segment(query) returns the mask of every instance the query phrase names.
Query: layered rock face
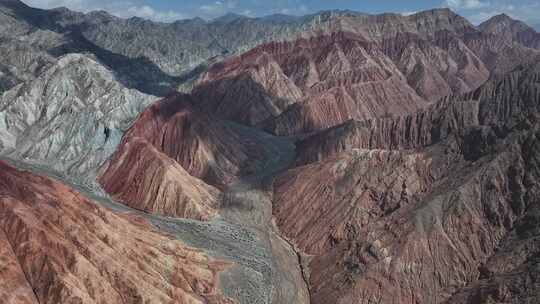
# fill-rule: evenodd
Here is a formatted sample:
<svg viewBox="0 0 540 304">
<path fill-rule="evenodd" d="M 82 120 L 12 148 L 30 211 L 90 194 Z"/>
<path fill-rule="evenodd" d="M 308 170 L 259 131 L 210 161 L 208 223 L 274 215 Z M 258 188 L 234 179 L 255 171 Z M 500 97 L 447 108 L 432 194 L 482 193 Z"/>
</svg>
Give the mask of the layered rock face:
<svg viewBox="0 0 540 304">
<path fill-rule="evenodd" d="M 206 109 L 220 113 L 223 107 L 242 114 L 239 115 L 225 113 L 227 118 L 254 125 L 269 119 L 273 131 L 278 134 L 289 134 L 314 131 L 338 124 L 352 117 L 367 118 L 387 114 L 414 111 L 427 103 L 410 88 L 397 68 L 376 46 L 366 42 L 359 36 L 340 32 L 327 36 L 322 36 L 290 42 L 268 44 L 255 49 L 241 56 L 213 66 L 201 80 L 194 93 L 200 96 Z M 238 104 L 234 103 L 236 96 L 229 90 L 216 90 L 215 87 L 230 88 L 232 83 L 233 92 L 247 89 L 253 93 L 240 95 L 245 102 Z M 260 106 L 254 102 L 266 100 L 268 105 Z M 248 111 L 240 112 L 247 107 Z M 400 99 L 400 104 L 394 101 Z"/>
<path fill-rule="evenodd" d="M 534 261 L 538 252 L 533 224 L 538 196 L 538 106 L 540 99 L 539 70 L 536 66 L 513 72 L 502 79 L 489 82 L 474 92 L 460 97 L 446 99 L 424 111 L 401 117 L 349 123 L 306 139 L 299 146 L 298 167 L 290 170 L 278 177 L 275 183 L 275 213 L 280 230 L 311 257 L 309 262 L 312 303 L 356 303 L 360 301 L 382 303 L 475 303 L 487 301 L 519 303 L 534 298 L 535 277 L 539 274 Z"/>
<path fill-rule="evenodd" d="M 115 86 L 115 106 L 123 107 L 121 116 L 111 120 L 83 112 L 88 107 L 70 107 L 84 126 L 62 115 L 62 120 L 76 128 L 69 137 L 77 138 L 90 136 L 97 139 L 90 145 L 80 144 L 80 140 L 66 138 L 48 139 L 39 144 L 39 151 L 31 151 L 26 146 L 15 156 L 47 165 L 55 164 L 52 169 L 77 179 L 100 165 L 116 147 L 123 132 L 152 98 L 126 88 L 162 95 L 178 84 L 191 82 L 205 67 L 179 77 L 179 72 L 206 61 L 219 61 L 221 52 L 237 53 L 267 41 L 288 39 L 293 42 L 271 44 L 251 53 L 254 61 L 248 66 L 229 65 L 238 71 L 216 75 L 216 68 L 211 74 L 217 79 L 204 83 L 205 89 L 197 90 L 204 101 L 210 99 L 211 106 L 205 108 L 241 122 L 263 125 L 278 135 L 312 131 L 334 126 L 352 118 L 361 119 L 417 109 L 449 92 L 457 93 L 473 89 L 487 78 L 485 68 L 511 70 L 519 60 L 534 58 L 535 50 L 522 47 L 520 43 L 509 44 L 505 38 L 486 29 L 484 33 L 459 16 L 448 10 L 434 10 L 405 17 L 389 14 L 374 16 L 350 12 L 325 12 L 316 15 L 296 18 L 244 18 L 233 16 L 209 22 L 196 19 L 169 24 L 160 24 L 135 18 L 124 20 L 99 12 L 81 14 L 62 9 L 48 11 L 30 8 L 19 1 L 0 1 L 2 35 L 0 49 L 7 55 L 0 59 L 0 91 L 12 90 L 6 98 L 10 102 L 34 86 L 42 86 L 46 83 L 81 82 L 81 87 L 65 86 L 57 93 L 48 93 L 42 98 L 34 94 L 28 103 L 44 103 L 61 98 L 64 93 L 70 96 L 78 95 L 81 103 L 93 104 L 95 96 L 107 91 L 100 81 L 76 80 L 69 64 L 60 69 L 67 69 L 56 77 L 51 76 L 59 67 L 59 57 L 83 52 L 94 62 L 80 62 L 97 70 L 113 70 L 116 76 L 103 81 Z M 11 126 L 2 118 L 3 147 L 15 140 Z M 114 136 L 105 143 L 99 129 Z M 66 153 L 56 151 L 59 140 L 64 144 Z M 13 86 L 23 85 L 23 92 Z M 481 59 L 480 64 L 470 50 Z M 309 85 L 320 84 L 307 91 Z M 43 155 L 50 147 L 51 153 Z"/>
<path fill-rule="evenodd" d="M 531 185 L 531 193 L 524 185 L 521 179 L 529 174 L 523 169 L 531 164 L 521 162 L 519 153 L 504 152 L 493 159 L 483 159 L 472 165 L 462 162 L 458 156 L 441 157 L 428 153 L 407 153 L 370 150 L 341 154 L 339 158 L 298 168 L 280 177 L 276 182 L 277 202 L 275 212 L 282 230 L 312 257 L 309 262 L 312 303 L 328 303 L 338 299 L 338 303 L 355 303 L 359 301 L 389 303 L 430 303 L 441 302 L 480 277 L 479 267 L 492 256 L 528 206 L 533 206 L 537 184 Z M 515 292 L 524 293 L 527 289 Z"/>
<path fill-rule="evenodd" d="M 136 209 L 168 216 L 206 220 L 215 215 L 215 209 L 218 205 L 218 190 L 193 177 L 180 165 L 165 155 L 143 139 L 138 138 L 123 145 L 111 160 L 105 172 L 100 178 L 103 188 L 117 200 Z"/>
<path fill-rule="evenodd" d="M 222 188 L 241 175 L 246 175 L 256 169 L 258 160 L 262 160 L 263 152 L 256 144 L 240 136 L 231 125 L 207 115 L 194 108 L 192 104 L 197 102 L 189 95 L 174 94 L 146 109 L 134 125 L 126 134 L 118 150 L 102 170 L 99 181 L 105 190 L 119 200 L 134 208 L 168 216 L 208 219 L 219 205 L 220 190 L 214 187 Z"/>
<path fill-rule="evenodd" d="M 3 260 L 7 262 L 2 264 L 0 292 L 8 303 L 208 303 L 234 303 L 218 293 L 218 273 L 228 266 L 222 262 L 210 259 L 199 251 L 188 247 L 171 237 L 157 232 L 144 220 L 133 215 L 117 214 L 85 198 L 73 190 L 53 180 L 17 170 L 4 163 L 0 163 L 0 240 Z"/>
</svg>

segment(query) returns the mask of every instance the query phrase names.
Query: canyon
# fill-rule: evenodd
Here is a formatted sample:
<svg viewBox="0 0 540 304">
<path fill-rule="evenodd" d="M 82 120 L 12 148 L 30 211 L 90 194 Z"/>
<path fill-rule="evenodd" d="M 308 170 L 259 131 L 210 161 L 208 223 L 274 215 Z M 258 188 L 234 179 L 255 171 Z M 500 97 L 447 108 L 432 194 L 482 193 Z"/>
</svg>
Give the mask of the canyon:
<svg viewBox="0 0 540 304">
<path fill-rule="evenodd" d="M 371 15 L 349 11 L 328 11 L 301 17 L 270 16 L 257 18 L 229 15 L 209 21 L 198 18 L 163 24 L 139 18 L 122 19 L 103 12 L 78 13 L 64 8 L 45 10 L 32 8 L 17 0 L 0 0 L 0 75 L 0 297 L 8 303 L 299 303 L 327 304 L 536 303 L 540 298 L 540 208 L 540 34 L 524 23 L 500 14 L 477 26 L 448 9 L 436 9 L 405 16 L 398 14 Z"/>
</svg>

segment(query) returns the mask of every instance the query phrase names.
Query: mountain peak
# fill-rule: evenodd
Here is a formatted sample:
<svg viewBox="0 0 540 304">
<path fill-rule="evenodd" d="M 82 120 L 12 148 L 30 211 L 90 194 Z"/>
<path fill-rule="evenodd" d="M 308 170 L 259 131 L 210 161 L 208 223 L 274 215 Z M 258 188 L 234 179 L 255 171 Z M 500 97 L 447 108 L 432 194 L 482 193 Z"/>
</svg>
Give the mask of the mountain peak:
<svg viewBox="0 0 540 304">
<path fill-rule="evenodd" d="M 416 19 L 423 19 L 428 18 L 456 20 L 460 20 L 463 23 L 469 23 L 469 21 L 449 8 L 434 8 L 436 9 L 432 9 L 418 12 L 414 14 L 408 16 L 408 17 Z"/>
<path fill-rule="evenodd" d="M 497 34 L 501 34 L 507 32 L 513 34 L 520 32 L 534 30 L 525 23 L 521 21 L 514 19 L 510 16 L 506 14 L 502 13 L 494 16 L 479 25 L 480 30 L 486 33 Z"/>
</svg>

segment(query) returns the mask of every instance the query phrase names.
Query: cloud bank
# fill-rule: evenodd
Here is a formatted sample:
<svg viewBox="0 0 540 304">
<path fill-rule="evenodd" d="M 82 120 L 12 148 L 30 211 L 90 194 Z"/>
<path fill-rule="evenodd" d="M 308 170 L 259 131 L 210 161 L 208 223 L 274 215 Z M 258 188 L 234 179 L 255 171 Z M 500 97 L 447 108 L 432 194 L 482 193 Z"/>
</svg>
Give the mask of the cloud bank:
<svg viewBox="0 0 540 304">
<path fill-rule="evenodd" d="M 86 12 L 98 10 L 104 10 L 116 16 L 126 18 L 135 16 L 156 21 L 170 22 L 175 20 L 187 18 L 188 16 L 172 10 L 158 10 L 149 5 L 138 2 L 119 0 L 121 1 L 101 0 L 25 0 L 24 2 L 28 5 L 40 8 L 46 8 L 67 7 L 70 9 L 78 11 Z"/>
</svg>

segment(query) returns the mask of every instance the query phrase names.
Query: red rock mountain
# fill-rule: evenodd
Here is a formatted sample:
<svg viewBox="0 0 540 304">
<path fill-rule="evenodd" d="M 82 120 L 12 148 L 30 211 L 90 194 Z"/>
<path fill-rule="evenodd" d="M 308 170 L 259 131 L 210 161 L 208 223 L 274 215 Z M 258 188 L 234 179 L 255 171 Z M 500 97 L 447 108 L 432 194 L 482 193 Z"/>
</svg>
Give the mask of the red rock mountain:
<svg viewBox="0 0 540 304">
<path fill-rule="evenodd" d="M 281 230 L 311 257 L 309 264 L 312 303 L 356 303 L 361 302 L 398 303 L 489 303 L 490 298 L 499 303 L 522 303 L 537 298 L 538 283 L 519 277 L 539 275 L 534 265 L 538 251 L 534 232 L 524 232 L 537 217 L 539 180 L 537 127 L 540 101 L 540 67 L 536 66 L 518 70 L 497 81 L 491 81 L 472 93 L 444 100 L 421 112 L 404 116 L 360 122 L 351 122 L 311 137 L 299 143 L 298 167 L 281 174 L 275 182 L 275 215 Z"/>
<path fill-rule="evenodd" d="M 497 27 L 508 28 L 506 21 L 495 18 L 489 22 L 494 25 L 476 28 L 465 20 L 448 10 L 435 10 L 406 17 L 394 15 L 342 17 L 326 31 L 312 33 L 296 40 L 270 43 L 258 47 L 244 54 L 213 65 L 199 80 L 193 92 L 204 110 L 234 121 L 264 128 L 278 135 L 294 135 L 323 130 L 343 123 L 350 119 L 362 120 L 413 113 L 446 96 L 463 94 L 475 90 L 489 78 L 505 74 L 522 64 L 533 63 L 539 58 L 539 51 L 530 47 L 534 44 L 516 34 L 509 38 L 507 33 L 500 33 L 490 28 Z"/>
<path fill-rule="evenodd" d="M 162 215 L 206 220 L 212 217 L 219 206 L 220 188 L 234 180 L 237 176 L 251 172 L 261 156 L 256 145 L 239 137 L 231 126 L 196 109 L 192 105 L 194 101 L 190 95 L 175 94 L 155 104 L 142 113 L 138 120 L 125 136 L 118 150 L 102 169 L 102 173 L 99 179 L 105 190 L 115 198 L 134 208 Z"/>
<path fill-rule="evenodd" d="M 537 132 L 540 97 L 538 51 L 518 38 L 517 30 L 501 33 L 493 25 L 477 28 L 445 9 L 405 17 L 393 15 L 343 17 L 324 31 L 311 33 L 292 41 L 269 43 L 211 66 L 199 80 L 191 95 L 175 95 L 149 108 L 126 135 L 120 148 L 107 166 L 100 180 L 107 191 L 130 206 L 160 214 L 162 207 L 140 208 L 137 203 L 151 201 L 157 206 L 172 206 L 181 200 L 172 195 L 161 195 L 160 185 L 170 185 L 182 179 L 176 177 L 143 181 L 147 164 L 165 162 L 161 167 L 181 172 L 184 180 L 171 189 L 192 199 L 192 206 L 211 206 L 206 214 L 164 211 L 163 214 L 206 219 L 217 204 L 216 193 L 254 168 L 261 148 L 238 133 L 229 121 L 267 130 L 278 135 L 299 135 L 295 165 L 276 177 L 274 184 L 273 211 L 279 231 L 303 253 L 300 258 L 312 303 L 379 303 L 384 304 L 473 303 L 477 300 L 533 299 L 538 295 L 527 290 L 539 288 L 533 279 L 523 281 L 520 276 L 536 277 L 538 273 L 534 268 L 538 249 L 534 232 L 523 232 L 538 217 L 534 211 L 540 193 Z M 123 176 L 134 177 L 134 189 L 142 189 L 139 194 L 127 187 L 114 187 Z M 136 147 L 142 143 L 152 148 L 152 154 Z M 195 184 L 208 190 L 204 200 Z M 504 22 L 495 18 L 491 24 Z"/>
<path fill-rule="evenodd" d="M 16 169 L 0 161 L 0 254 L 0 293 L 3 303 L 216 303 L 234 303 L 218 292 L 218 274 L 227 267 L 226 263 L 210 259 L 200 251 L 186 246 L 174 238 L 157 232 L 143 219 L 133 215 L 115 213 L 87 199 L 70 188 L 56 181 Z"/>
</svg>

